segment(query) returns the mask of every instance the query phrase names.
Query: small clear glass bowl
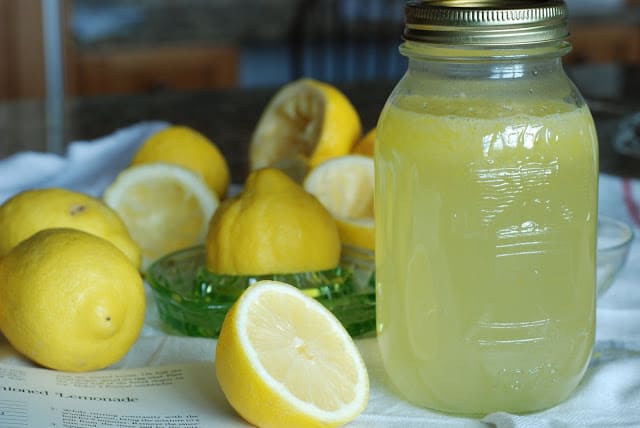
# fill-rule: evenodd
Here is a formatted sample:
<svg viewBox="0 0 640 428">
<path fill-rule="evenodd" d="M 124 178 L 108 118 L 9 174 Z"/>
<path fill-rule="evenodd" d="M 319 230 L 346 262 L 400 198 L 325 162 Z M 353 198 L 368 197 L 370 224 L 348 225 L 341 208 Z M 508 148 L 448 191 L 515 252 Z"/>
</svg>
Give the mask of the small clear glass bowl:
<svg viewBox="0 0 640 428">
<path fill-rule="evenodd" d="M 625 264 L 634 236 L 633 230 L 627 223 L 605 216 L 599 216 L 598 223 L 597 254 L 597 293 L 598 297 L 602 296 L 612 285 L 617 275 Z"/>
<path fill-rule="evenodd" d="M 268 279 L 286 282 L 299 288 L 306 294 L 315 298 L 328 308 L 338 318 L 354 338 L 375 331 L 375 309 L 374 264 L 373 252 L 367 250 L 348 247 L 343 248 L 340 265 L 334 269 L 316 272 L 251 276 L 219 275 L 205 269 L 205 250 L 203 246 L 197 246 L 169 254 L 155 261 L 146 272 L 146 278 L 153 291 L 160 318 L 169 329 L 191 336 L 218 337 L 225 315 L 235 301 L 248 286 L 259 280 Z"/>
</svg>

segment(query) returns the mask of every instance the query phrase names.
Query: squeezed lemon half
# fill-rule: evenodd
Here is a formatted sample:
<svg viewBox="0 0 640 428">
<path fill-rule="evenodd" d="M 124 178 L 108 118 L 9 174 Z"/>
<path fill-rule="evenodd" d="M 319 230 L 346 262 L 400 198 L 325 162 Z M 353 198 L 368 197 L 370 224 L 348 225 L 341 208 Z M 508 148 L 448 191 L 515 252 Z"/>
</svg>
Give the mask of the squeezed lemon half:
<svg viewBox="0 0 640 428">
<path fill-rule="evenodd" d="M 335 218 L 342 242 L 349 245 L 374 250 L 375 246 L 374 197 L 375 178 L 374 173 L 374 160 L 370 157 L 359 155 L 346 155 L 327 160 L 310 171 L 303 183 L 305 190 L 317 197 Z"/>
<path fill-rule="evenodd" d="M 177 250 L 204 243 L 209 221 L 220 203 L 214 191 L 209 188 L 201 176 L 190 170 L 177 165 L 164 163 L 151 163 L 132 166 L 122 171 L 106 190 L 102 198 L 117 212 L 127 226 L 133 238 L 141 248 L 143 257 L 143 267 L 147 267 L 155 259 Z"/>
<path fill-rule="evenodd" d="M 283 172 L 274 168 L 266 168 L 252 172 L 247 179 L 242 193 L 223 202 L 211 220 L 206 240 L 206 263 L 209 270 L 218 274 L 241 275 L 254 275 L 308 272 L 336 268 L 340 258 L 340 239 L 335 220 L 322 204 Z"/>
<path fill-rule="evenodd" d="M 252 136 L 249 153 L 249 163 L 252 170 L 268 167 L 275 167 L 283 170 L 300 183 L 309 169 L 332 157 L 348 154 L 361 136 L 362 130 L 361 121 L 357 111 L 345 94 L 332 85 L 311 79 L 300 79 L 283 86 L 273 97 L 263 112 Z"/>
</svg>

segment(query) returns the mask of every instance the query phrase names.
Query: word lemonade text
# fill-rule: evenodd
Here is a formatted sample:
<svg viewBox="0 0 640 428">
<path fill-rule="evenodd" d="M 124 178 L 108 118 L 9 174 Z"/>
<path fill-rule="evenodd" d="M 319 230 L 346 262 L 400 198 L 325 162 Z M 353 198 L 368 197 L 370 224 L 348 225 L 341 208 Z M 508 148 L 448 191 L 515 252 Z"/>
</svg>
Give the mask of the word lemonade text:
<svg viewBox="0 0 640 428">
<path fill-rule="evenodd" d="M 32 395 L 39 395 L 57 398 L 90 401 L 113 402 L 118 402 L 122 403 L 131 402 L 129 403 L 137 402 L 139 398 L 126 396 L 124 397 L 103 397 L 86 395 L 72 394 L 67 394 L 60 392 L 54 392 L 47 390 L 40 390 L 36 389 L 22 388 L 0 385 L 0 391 L 15 393 L 20 393 Z"/>
</svg>

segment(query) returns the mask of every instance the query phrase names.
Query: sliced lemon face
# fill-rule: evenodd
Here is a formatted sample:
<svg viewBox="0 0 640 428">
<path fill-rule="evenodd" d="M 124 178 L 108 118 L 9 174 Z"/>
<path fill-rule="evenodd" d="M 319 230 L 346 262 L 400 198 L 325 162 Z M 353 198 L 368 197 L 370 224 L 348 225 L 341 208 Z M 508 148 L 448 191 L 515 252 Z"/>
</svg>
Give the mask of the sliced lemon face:
<svg viewBox="0 0 640 428">
<path fill-rule="evenodd" d="M 271 427 L 290 426 L 302 427 L 313 426 L 339 426 L 352 420 L 364 410 L 368 401 L 369 383 L 365 365 L 352 339 L 334 315 L 318 302 L 290 285 L 275 281 L 260 281 L 247 289 L 226 316 L 217 345 L 215 366 L 217 378 L 224 393 L 230 403 L 243 418 L 257 426 Z"/>
<path fill-rule="evenodd" d="M 265 109 L 255 129 L 250 143 L 249 160 L 251 170 L 267 167 L 275 167 L 283 170 L 300 183 L 307 171 L 327 159 L 349 153 L 352 147 L 361 136 L 362 128 L 358 113 L 347 97 L 335 87 L 312 79 L 300 79 L 284 86 L 275 94 Z"/>
<path fill-rule="evenodd" d="M 107 189 L 104 194 L 104 201 L 117 212 L 126 224 L 133 238 L 141 248 L 143 256 L 143 267 L 147 267 L 150 262 L 168 253 L 204 242 L 209 221 L 219 204 L 218 198 L 197 173 L 177 165 L 161 163 L 150 163 L 130 167 L 121 172 L 116 179 Z"/>
<path fill-rule="evenodd" d="M 342 242 L 346 244 L 373 250 L 375 242 L 374 236 L 375 228 L 373 211 L 374 207 L 374 160 L 370 157 L 359 155 L 346 155 L 327 160 L 310 171 L 303 183 L 304 189 L 318 198 L 321 202 L 335 218 Z"/>
</svg>

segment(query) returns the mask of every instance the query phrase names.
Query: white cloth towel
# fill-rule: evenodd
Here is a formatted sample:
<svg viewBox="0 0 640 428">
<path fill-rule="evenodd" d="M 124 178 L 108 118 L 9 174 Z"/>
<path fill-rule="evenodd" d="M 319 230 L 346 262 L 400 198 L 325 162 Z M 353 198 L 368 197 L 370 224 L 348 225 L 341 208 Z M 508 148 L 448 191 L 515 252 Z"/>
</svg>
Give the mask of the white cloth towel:
<svg viewBox="0 0 640 428">
<path fill-rule="evenodd" d="M 640 238 L 640 218 L 634 218 L 640 208 L 640 182 L 607 175 L 600 175 L 600 213 L 634 224 L 635 238 L 626 264 L 610 290 L 598 301 L 597 318 L 597 355 L 575 393 L 565 402 L 548 410 L 527 415 L 493 413 L 480 420 L 448 416 L 410 405 L 395 394 L 386 381 L 375 338 L 360 339 L 356 341 L 368 368 L 371 382 L 371 397 L 366 411 L 349 426 L 356 427 L 496 427 L 500 428 L 629 427 L 640 427 Z M 19 191 L 35 187 L 63 187 L 99 196 L 120 170 L 126 166 L 145 137 L 167 125 L 160 122 L 146 122 L 126 128 L 98 140 L 72 143 L 65 156 L 37 153 L 21 153 L 0 161 L 0 203 Z M 151 366 L 196 361 L 213 361 L 217 341 L 210 339 L 182 337 L 166 334 L 158 318 L 152 296 L 147 288 L 149 301 L 147 319 L 141 336 L 129 353 L 114 368 Z M 0 362 L 21 365 L 32 365 L 16 353 L 4 339 L 0 339 Z M 212 371 L 211 381 L 216 382 Z"/>
<path fill-rule="evenodd" d="M 164 122 L 147 122 L 119 130 L 112 134 L 93 141 L 82 141 L 71 143 L 64 157 L 49 153 L 33 152 L 22 152 L 0 161 L 0 204 L 15 193 L 30 188 L 61 187 L 82 192 L 99 197 L 108 184 L 112 182 L 116 175 L 129 164 L 135 151 L 148 136 L 166 126 Z"/>
</svg>

